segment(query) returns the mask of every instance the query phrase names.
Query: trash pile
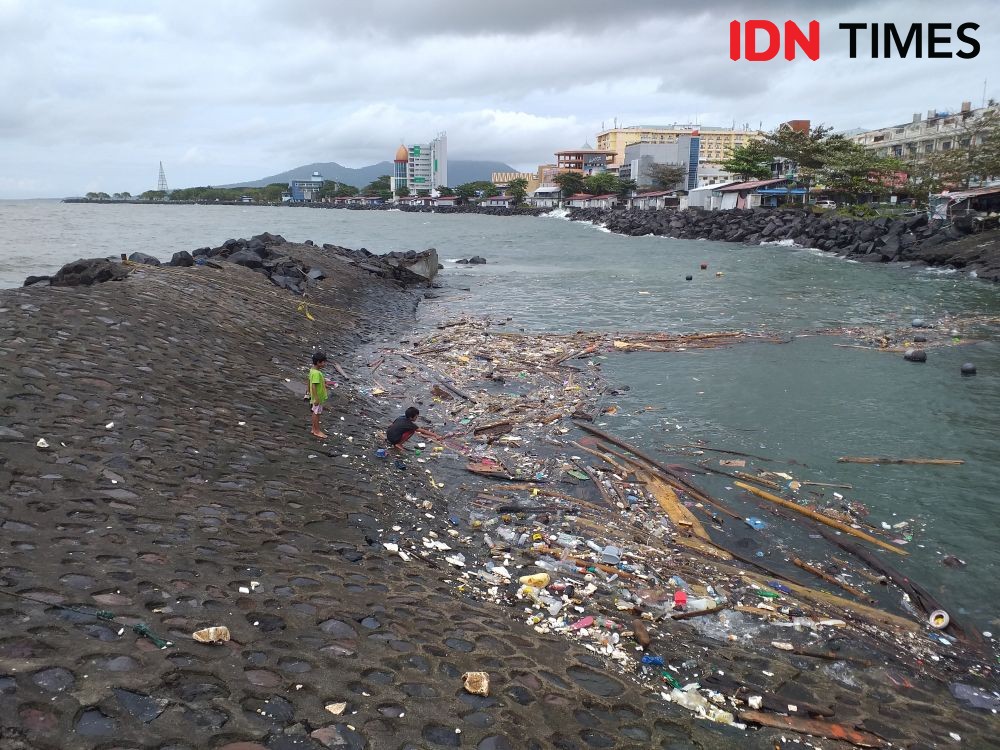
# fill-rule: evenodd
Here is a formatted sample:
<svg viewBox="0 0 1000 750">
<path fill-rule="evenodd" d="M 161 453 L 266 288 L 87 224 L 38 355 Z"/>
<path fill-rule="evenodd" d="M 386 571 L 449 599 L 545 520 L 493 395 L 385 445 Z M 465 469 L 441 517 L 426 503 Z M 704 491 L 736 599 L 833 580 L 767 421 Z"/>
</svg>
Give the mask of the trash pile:
<svg viewBox="0 0 1000 750">
<path fill-rule="evenodd" d="M 430 451 L 423 442 L 412 453 L 436 491 L 444 491 L 450 499 L 448 540 L 428 532 L 417 540 L 396 537 L 385 546 L 404 560 L 438 557 L 454 571 L 451 580 L 462 594 L 509 607 L 539 632 L 559 634 L 584 644 L 615 670 L 659 692 L 662 698 L 713 721 L 741 726 L 770 726 L 877 747 L 888 746 L 878 735 L 837 723 L 838 711 L 821 697 L 793 703 L 777 693 L 796 658 L 824 662 L 845 672 L 890 664 L 958 688 L 970 705 L 993 706 L 995 654 L 991 634 L 981 634 L 885 560 L 906 555 L 905 545 L 921 530 L 915 519 L 873 523 L 865 506 L 841 493 L 851 485 L 814 482 L 786 471 L 751 469 L 757 457 L 697 445 L 677 447 L 676 456 L 701 456 L 714 450 L 738 457 L 668 465 L 594 423 L 617 408 L 605 401 L 615 393 L 601 378 L 596 355 L 611 351 L 673 351 L 779 339 L 763 334 L 525 334 L 500 331 L 487 320 L 445 323 L 400 351 L 382 350 L 369 361 L 372 397 L 398 405 L 430 394 L 434 402 L 421 410 L 443 437 Z M 728 655 L 722 669 L 719 655 L 727 649 L 759 651 L 775 667 L 757 671 Z M 723 500 L 708 493 L 693 477 L 710 473 L 727 477 L 732 496 Z M 753 539 L 780 531 L 782 555 L 765 554 Z"/>
</svg>

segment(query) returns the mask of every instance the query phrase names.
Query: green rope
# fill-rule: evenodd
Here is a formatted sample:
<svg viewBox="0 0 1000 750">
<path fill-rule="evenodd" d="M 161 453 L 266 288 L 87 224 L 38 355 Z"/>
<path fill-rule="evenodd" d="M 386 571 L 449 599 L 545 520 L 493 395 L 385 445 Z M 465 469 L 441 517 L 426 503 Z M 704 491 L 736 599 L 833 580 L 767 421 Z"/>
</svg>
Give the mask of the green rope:
<svg viewBox="0 0 1000 750">
<path fill-rule="evenodd" d="M 0 588 L 0 593 L 15 598 L 47 606 L 54 606 L 63 610 L 108 621 L 114 621 L 119 617 L 114 612 L 107 610 L 88 611 L 67 605 L 49 602 L 29 596 L 17 593 Z M 156 645 L 159 649 L 164 649 L 174 644 L 154 634 L 145 623 L 138 623 L 131 628 L 138 636 L 146 638 Z"/>
</svg>

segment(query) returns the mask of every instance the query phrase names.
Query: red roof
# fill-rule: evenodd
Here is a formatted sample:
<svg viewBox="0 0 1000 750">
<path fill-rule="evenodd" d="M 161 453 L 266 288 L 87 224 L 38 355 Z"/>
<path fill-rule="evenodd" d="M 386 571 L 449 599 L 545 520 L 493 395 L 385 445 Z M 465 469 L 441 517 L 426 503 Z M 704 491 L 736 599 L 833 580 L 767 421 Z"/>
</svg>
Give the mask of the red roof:
<svg viewBox="0 0 1000 750">
<path fill-rule="evenodd" d="M 662 196 L 673 195 L 674 191 L 666 190 L 661 191 L 655 191 L 636 194 L 636 195 L 632 197 L 638 198 L 657 197 Z"/>
</svg>

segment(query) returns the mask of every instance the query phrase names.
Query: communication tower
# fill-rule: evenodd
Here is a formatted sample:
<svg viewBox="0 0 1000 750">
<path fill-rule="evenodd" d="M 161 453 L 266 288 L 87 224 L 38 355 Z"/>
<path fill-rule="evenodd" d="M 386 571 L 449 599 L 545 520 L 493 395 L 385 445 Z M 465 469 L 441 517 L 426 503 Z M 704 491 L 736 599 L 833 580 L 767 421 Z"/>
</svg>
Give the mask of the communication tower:
<svg viewBox="0 0 1000 750">
<path fill-rule="evenodd" d="M 168 192 L 168 186 L 163 166 L 162 161 L 159 164 L 158 183 L 157 190 L 165 193 Z"/>
</svg>

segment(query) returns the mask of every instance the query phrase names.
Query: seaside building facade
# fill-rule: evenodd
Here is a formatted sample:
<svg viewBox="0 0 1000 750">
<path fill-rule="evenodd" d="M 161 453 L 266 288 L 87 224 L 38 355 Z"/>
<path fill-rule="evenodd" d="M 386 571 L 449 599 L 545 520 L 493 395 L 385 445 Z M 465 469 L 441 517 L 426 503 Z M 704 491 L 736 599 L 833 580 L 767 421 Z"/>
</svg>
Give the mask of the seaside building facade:
<svg viewBox="0 0 1000 750">
<path fill-rule="evenodd" d="M 760 137 L 759 132 L 746 126 L 739 128 L 734 127 L 730 128 L 698 125 L 694 124 L 673 124 L 669 125 L 644 125 L 615 127 L 603 130 L 597 134 L 596 145 L 598 149 L 614 154 L 609 163 L 616 166 L 621 166 L 625 159 L 625 149 L 634 143 L 662 144 L 675 143 L 681 136 L 689 136 L 696 132 L 700 135 L 699 146 L 699 159 L 703 162 L 720 162 L 726 159 L 731 151 L 736 147 L 745 145 L 750 141 Z"/>
<path fill-rule="evenodd" d="M 319 200 L 319 192 L 323 186 L 324 179 L 318 171 L 314 171 L 309 179 L 294 179 L 289 182 L 289 189 L 288 194 L 290 202 L 311 202 Z"/>
<path fill-rule="evenodd" d="M 619 176 L 625 179 L 633 179 L 640 188 L 652 186 L 653 182 L 648 170 L 652 165 L 677 165 L 684 168 L 684 175 L 674 189 L 689 190 L 698 186 L 700 141 L 698 130 L 689 134 L 680 136 L 675 141 L 668 143 L 650 143 L 640 142 L 631 144 L 625 148 L 623 161 L 619 169 Z"/>
<path fill-rule="evenodd" d="M 390 179 L 390 189 L 394 198 L 401 192 L 400 188 L 405 186 L 411 195 L 426 195 L 437 196 L 441 187 L 448 186 L 447 161 L 447 137 L 445 132 L 441 132 L 430 143 L 407 146 L 401 145 L 397 150 L 394 160 L 393 173 Z"/>
<path fill-rule="evenodd" d="M 528 194 L 533 192 L 540 186 L 541 182 L 536 173 L 520 172 L 492 172 L 490 181 L 503 191 L 509 186 L 510 182 L 516 179 L 524 179 L 528 182 L 527 189 Z"/>
<path fill-rule="evenodd" d="M 924 118 L 918 113 L 914 113 L 910 122 L 895 125 L 874 130 L 867 130 L 850 136 L 851 140 L 883 157 L 894 157 L 910 161 L 919 161 L 937 152 L 970 147 L 976 139 L 976 145 L 982 142 L 982 134 L 976 132 L 976 127 L 985 116 L 1000 114 L 1000 103 L 990 100 L 986 106 L 974 109 L 969 101 L 962 102 L 958 112 L 929 110 Z"/>
<path fill-rule="evenodd" d="M 606 171 L 615 156 L 614 152 L 599 148 L 595 149 L 589 144 L 584 144 L 581 148 L 559 151 L 555 153 L 557 171 L 562 172 L 579 172 L 586 176 Z"/>
</svg>

